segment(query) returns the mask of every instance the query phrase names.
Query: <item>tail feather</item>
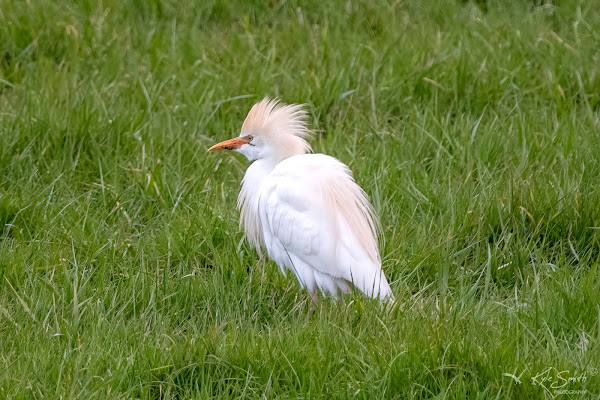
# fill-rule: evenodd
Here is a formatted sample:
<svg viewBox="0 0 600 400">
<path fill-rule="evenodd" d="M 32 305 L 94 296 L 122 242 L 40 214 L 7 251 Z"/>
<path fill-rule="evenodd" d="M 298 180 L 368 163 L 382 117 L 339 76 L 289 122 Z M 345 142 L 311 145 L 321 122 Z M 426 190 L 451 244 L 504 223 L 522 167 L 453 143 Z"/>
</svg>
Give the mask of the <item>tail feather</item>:
<svg viewBox="0 0 600 400">
<path fill-rule="evenodd" d="M 395 299 L 393 293 L 384 273 L 381 268 L 356 268 L 352 270 L 352 278 L 351 280 L 354 286 L 368 297 L 373 298 L 378 298 L 382 301 L 389 302 L 393 302 Z"/>
</svg>

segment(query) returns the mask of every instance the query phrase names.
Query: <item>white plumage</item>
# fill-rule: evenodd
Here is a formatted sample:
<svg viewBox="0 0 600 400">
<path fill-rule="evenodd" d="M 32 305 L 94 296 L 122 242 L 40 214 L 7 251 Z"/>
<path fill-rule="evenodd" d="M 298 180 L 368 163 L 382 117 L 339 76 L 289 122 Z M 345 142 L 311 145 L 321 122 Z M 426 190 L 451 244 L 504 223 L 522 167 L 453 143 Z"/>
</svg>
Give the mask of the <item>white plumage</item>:
<svg viewBox="0 0 600 400">
<path fill-rule="evenodd" d="M 315 301 L 317 292 L 334 295 L 357 288 L 367 296 L 384 300 L 393 300 L 393 295 L 381 267 L 376 234 L 376 217 L 365 193 L 355 182 L 348 167 L 335 158 L 321 154 L 306 154 L 313 151 L 305 139 L 311 135 L 306 125 L 306 113 L 301 105 L 283 105 L 265 98 L 252 108 L 242 127 L 240 136 L 213 146 L 210 150 L 230 149 L 240 152 L 253 162 L 246 171 L 238 200 L 241 215 L 240 222 L 249 241 L 260 251 L 264 248 L 285 274 L 287 269 L 293 272 L 302 286 L 308 290 Z"/>
</svg>

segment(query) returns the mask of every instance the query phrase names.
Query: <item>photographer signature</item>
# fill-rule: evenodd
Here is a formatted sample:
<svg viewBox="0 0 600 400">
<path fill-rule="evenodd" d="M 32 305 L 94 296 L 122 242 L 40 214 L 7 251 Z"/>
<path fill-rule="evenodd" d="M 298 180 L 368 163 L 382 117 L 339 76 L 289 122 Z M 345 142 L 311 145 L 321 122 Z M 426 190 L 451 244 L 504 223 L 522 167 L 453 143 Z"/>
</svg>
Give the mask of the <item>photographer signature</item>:
<svg viewBox="0 0 600 400">
<path fill-rule="evenodd" d="M 588 372 L 583 372 L 579 374 L 571 374 L 569 370 L 560 371 L 554 367 L 550 367 L 530 378 L 533 385 L 538 385 L 550 393 L 550 389 L 556 390 L 565 389 L 570 383 L 577 383 L 584 384 L 588 378 Z M 589 372 L 590 377 L 597 374 L 597 370 L 593 367 Z"/>
</svg>

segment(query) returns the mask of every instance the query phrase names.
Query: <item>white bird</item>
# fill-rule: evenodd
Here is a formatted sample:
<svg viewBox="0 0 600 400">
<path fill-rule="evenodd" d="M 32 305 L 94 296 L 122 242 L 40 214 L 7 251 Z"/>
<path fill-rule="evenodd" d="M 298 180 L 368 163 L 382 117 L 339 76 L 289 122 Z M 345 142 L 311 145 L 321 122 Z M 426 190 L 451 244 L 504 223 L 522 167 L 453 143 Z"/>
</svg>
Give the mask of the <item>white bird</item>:
<svg viewBox="0 0 600 400">
<path fill-rule="evenodd" d="M 337 159 L 323 154 L 308 154 L 313 151 L 306 139 L 312 134 L 307 126 L 307 114 L 302 105 L 286 105 L 266 98 L 252 107 L 242 126 L 240 136 L 214 145 L 208 150 L 235 150 L 254 162 L 247 168 L 239 195 L 240 223 L 249 241 L 260 253 L 263 247 L 284 273 L 289 269 L 294 273 L 301 285 L 307 289 L 313 300 L 312 310 L 317 300 L 318 291 L 336 296 L 341 292 L 348 293 L 355 287 L 369 297 L 393 302 L 393 294 L 382 270 L 377 240 L 377 218 L 365 192 L 357 185 L 348 167 Z"/>
</svg>

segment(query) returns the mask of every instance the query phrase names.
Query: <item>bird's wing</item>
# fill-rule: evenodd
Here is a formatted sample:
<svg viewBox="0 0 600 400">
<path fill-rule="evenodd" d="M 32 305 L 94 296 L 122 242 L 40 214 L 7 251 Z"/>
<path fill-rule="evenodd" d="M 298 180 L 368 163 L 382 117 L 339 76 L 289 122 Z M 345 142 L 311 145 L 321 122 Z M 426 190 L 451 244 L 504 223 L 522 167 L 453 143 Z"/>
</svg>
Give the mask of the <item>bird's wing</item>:
<svg viewBox="0 0 600 400">
<path fill-rule="evenodd" d="M 313 267 L 336 276 L 335 271 L 320 264 L 327 259 L 328 251 L 332 250 L 333 243 L 330 239 L 333 235 L 333 227 L 324 211 L 317 188 L 314 184 L 295 174 L 282 174 L 271 178 L 261 194 L 261 220 L 264 229 L 266 246 L 269 247 L 269 239 L 274 240 L 285 248 L 287 252 L 300 257 Z"/>
<path fill-rule="evenodd" d="M 321 155 L 304 155 L 292 157 L 280 163 L 264 181 L 259 202 L 261 224 L 264 230 L 265 244 L 270 255 L 280 266 L 285 265 L 296 273 L 292 260 L 296 259 L 322 273 L 354 283 L 358 277 L 372 281 L 378 273 L 382 276 L 372 211 L 364 193 L 354 181 L 347 167 L 332 157 Z M 369 292 L 368 288 L 364 289 L 358 286 L 363 292 Z"/>
</svg>

